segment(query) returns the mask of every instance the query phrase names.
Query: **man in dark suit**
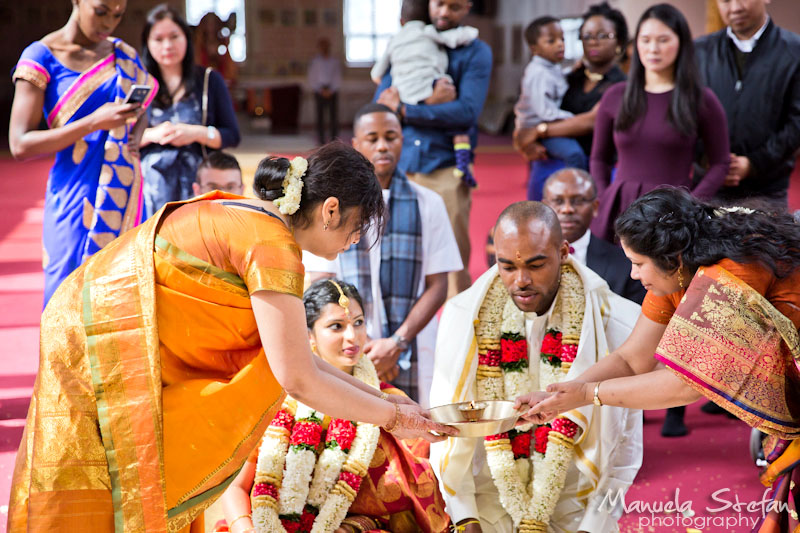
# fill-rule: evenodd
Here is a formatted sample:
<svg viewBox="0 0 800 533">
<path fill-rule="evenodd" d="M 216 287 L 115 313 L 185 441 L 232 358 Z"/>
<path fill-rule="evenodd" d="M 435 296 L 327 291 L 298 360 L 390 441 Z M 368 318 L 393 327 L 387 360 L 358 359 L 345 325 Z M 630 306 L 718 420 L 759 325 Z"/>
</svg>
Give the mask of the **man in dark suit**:
<svg viewBox="0 0 800 533">
<path fill-rule="evenodd" d="M 586 265 L 606 281 L 613 292 L 641 305 L 646 292 L 640 282 L 631 278 L 631 263 L 620 248 L 591 234 L 589 226 L 597 211 L 599 203 L 594 182 L 590 175 L 582 169 L 566 168 L 555 173 L 548 178 L 543 187 L 543 202 L 555 211 L 561 224 L 564 237 L 571 245 L 571 253 L 576 260 Z"/>
<path fill-rule="evenodd" d="M 542 201 L 555 211 L 561 224 L 564 237 L 570 244 L 570 252 L 576 260 L 585 264 L 606 281 L 612 291 L 641 305 L 646 293 L 640 282 L 631 278 L 631 262 L 625 255 L 621 248 L 591 234 L 589 227 L 599 207 L 594 181 L 588 173 L 580 169 L 567 168 L 552 174 L 544 184 Z M 684 422 L 685 407 L 668 408 L 661 434 L 666 437 L 677 437 L 686 435 L 689 431 Z"/>
</svg>

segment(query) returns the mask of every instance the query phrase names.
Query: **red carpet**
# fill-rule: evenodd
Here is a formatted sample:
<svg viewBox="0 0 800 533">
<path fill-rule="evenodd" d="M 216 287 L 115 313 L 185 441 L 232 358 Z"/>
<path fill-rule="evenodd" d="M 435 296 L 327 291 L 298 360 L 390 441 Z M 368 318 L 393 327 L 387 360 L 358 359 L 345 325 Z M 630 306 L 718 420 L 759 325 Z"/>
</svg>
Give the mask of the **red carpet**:
<svg viewBox="0 0 800 533">
<path fill-rule="evenodd" d="M 627 498 L 628 505 L 651 506 L 677 500 L 684 510 L 690 501 L 695 516 L 675 525 L 675 514 L 656 513 L 654 523 L 649 512 L 628 514 L 621 521 L 622 532 L 686 532 L 689 526 L 705 532 L 746 532 L 745 520 L 759 514 L 743 510 L 738 514 L 733 507 L 722 513 L 706 510 L 724 507 L 726 502 L 760 502 L 763 491 L 757 480 L 758 472 L 749 459 L 748 446 L 749 427 L 723 416 L 712 417 L 700 413 L 695 405 L 688 409 L 687 422 L 692 430 L 689 436 L 679 439 L 664 439 L 658 435 L 664 412 L 648 412 L 645 427 L 645 462 Z M 3 214 L 0 230 L 0 345 L 3 349 L 0 365 L 0 533 L 5 532 L 10 480 L 37 367 L 39 317 L 42 303 L 41 244 L 43 198 L 50 160 L 20 163 L 4 157 L 0 161 L 0 208 Z M 471 229 L 473 248 L 470 269 L 474 278 L 485 270 L 484 244 L 488 230 L 501 210 L 511 202 L 525 198 L 525 165 L 498 141 L 478 155 L 475 172 L 480 185 L 474 196 Z M 794 179 L 789 203 L 795 209 L 800 207 L 800 187 Z M 718 501 L 712 500 L 712 494 L 719 490 Z"/>
</svg>

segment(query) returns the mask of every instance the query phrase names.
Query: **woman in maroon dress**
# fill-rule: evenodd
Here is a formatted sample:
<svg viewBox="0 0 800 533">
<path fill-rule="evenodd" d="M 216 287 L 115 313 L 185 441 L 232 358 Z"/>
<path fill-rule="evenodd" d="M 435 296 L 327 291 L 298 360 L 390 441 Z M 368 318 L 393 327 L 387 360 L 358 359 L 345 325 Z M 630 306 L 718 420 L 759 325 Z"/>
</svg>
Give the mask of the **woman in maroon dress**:
<svg viewBox="0 0 800 533">
<path fill-rule="evenodd" d="M 650 7 L 642 16 L 637 27 L 632 64 L 628 81 L 614 85 L 605 92 L 599 106 L 590 161 L 590 172 L 596 181 L 600 197 L 600 207 L 591 229 L 598 236 L 610 241 L 614 240 L 613 222 L 634 200 L 660 185 L 687 186 L 699 199 L 711 198 L 723 182 L 729 165 L 729 145 L 726 116 L 720 103 L 711 90 L 702 87 L 696 63 L 694 48 L 688 24 L 680 11 L 667 3 Z M 697 183 L 692 181 L 692 169 L 698 140 L 702 140 L 708 171 Z M 611 173 L 616 157 L 616 179 L 611 183 Z"/>
</svg>

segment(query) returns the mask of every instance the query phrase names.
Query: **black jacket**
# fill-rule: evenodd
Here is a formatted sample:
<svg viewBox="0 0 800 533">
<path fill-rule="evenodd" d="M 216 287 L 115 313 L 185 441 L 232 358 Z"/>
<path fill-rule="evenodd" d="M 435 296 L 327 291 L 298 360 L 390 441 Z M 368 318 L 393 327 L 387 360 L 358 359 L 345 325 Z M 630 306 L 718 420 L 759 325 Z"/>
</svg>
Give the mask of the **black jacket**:
<svg viewBox="0 0 800 533">
<path fill-rule="evenodd" d="M 722 188 L 719 195 L 733 199 L 756 195 L 775 196 L 785 195 L 795 160 L 795 152 L 800 146 L 800 36 L 779 27 L 770 20 L 752 52 L 746 58 L 743 71 L 740 75 L 736 60 L 735 45 L 724 30 L 696 39 L 697 59 L 705 83 L 717 96 L 726 112 L 729 128 L 731 152 L 748 157 L 751 163 L 751 175 L 736 187 Z"/>
<path fill-rule="evenodd" d="M 620 248 L 592 234 L 590 238 L 587 250 L 586 262 L 588 267 L 606 281 L 613 292 L 636 303 L 641 305 L 646 293 L 642 285 L 638 280 L 634 280 L 630 277 L 631 271 L 631 263 Z"/>
</svg>

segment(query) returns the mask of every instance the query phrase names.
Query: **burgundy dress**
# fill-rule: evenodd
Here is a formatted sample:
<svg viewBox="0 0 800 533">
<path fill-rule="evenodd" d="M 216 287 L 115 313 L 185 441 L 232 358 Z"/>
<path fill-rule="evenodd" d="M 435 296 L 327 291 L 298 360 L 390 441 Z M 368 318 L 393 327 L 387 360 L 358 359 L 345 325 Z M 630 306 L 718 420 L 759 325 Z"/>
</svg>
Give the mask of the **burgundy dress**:
<svg viewBox="0 0 800 533">
<path fill-rule="evenodd" d="M 647 92 L 647 109 L 645 115 L 626 131 L 615 131 L 614 125 L 623 97 L 625 81 L 608 88 L 602 98 L 597 113 L 590 163 L 590 172 L 597 184 L 600 200 L 599 211 L 591 226 L 594 234 L 609 241 L 614 242 L 614 221 L 634 200 L 661 185 L 685 186 L 701 199 L 710 199 L 722 185 L 728 170 L 730 154 L 726 115 L 719 101 L 710 89 L 703 89 L 701 103 L 698 110 L 698 133 L 692 136 L 686 136 L 678 132 L 667 119 L 672 91 L 658 94 Z M 698 139 L 702 140 L 709 167 L 708 172 L 696 184 L 691 180 L 692 168 Z M 611 184 L 611 173 L 615 160 L 615 153 L 618 157 L 615 181 Z"/>
</svg>

